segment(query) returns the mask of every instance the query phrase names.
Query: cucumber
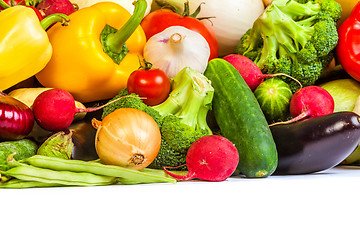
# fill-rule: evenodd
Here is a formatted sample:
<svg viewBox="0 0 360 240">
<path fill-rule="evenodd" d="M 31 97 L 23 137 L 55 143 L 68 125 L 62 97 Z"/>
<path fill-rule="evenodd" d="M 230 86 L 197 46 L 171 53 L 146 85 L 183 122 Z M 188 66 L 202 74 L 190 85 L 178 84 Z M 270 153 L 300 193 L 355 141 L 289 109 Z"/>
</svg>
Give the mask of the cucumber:
<svg viewBox="0 0 360 240">
<path fill-rule="evenodd" d="M 237 147 L 239 154 L 239 162 L 237 171 L 248 177 L 266 177 L 272 174 L 275 170 L 277 166 L 278 157 L 275 143 L 265 117 L 254 95 L 238 71 L 229 63 L 222 59 L 217 58 L 210 61 L 204 74 L 211 82 L 214 89 L 213 107 L 213 111 L 216 121 L 219 126 L 222 135 L 231 141 Z"/>
<path fill-rule="evenodd" d="M 268 123 L 272 123 L 280 121 L 284 121 L 291 117 L 290 112 L 290 101 L 293 94 L 288 84 L 280 79 L 274 78 L 270 78 L 263 82 L 255 89 L 254 94 L 268 122 Z"/>
</svg>

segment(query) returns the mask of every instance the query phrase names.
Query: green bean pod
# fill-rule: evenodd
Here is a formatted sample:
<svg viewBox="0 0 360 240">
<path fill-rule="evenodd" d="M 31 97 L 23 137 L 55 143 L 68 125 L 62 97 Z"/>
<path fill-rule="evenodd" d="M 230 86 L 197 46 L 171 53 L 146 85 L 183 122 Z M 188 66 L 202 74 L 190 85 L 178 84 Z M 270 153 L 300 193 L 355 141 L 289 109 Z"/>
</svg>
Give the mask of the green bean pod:
<svg viewBox="0 0 360 240">
<path fill-rule="evenodd" d="M 75 160 L 71 160 L 54 157 L 43 156 L 39 155 L 35 155 L 21 161 L 31 165 L 32 166 L 60 171 L 83 172 L 112 177 L 117 177 L 119 181 L 124 184 L 154 183 L 159 182 L 165 182 L 176 183 L 175 179 L 167 175 L 164 171 L 160 170 L 150 170 L 144 169 L 139 171 L 137 170 L 111 165 L 106 165 L 99 162 L 89 161 Z"/>
<path fill-rule="evenodd" d="M 60 171 L 56 171 L 48 169 L 41 168 L 23 164 L 13 168 L 5 172 L 6 175 L 14 177 L 21 180 L 28 181 L 34 181 L 46 183 L 50 183 L 66 185 L 75 186 L 86 186 L 109 185 L 114 183 L 117 181 L 115 177 L 103 176 L 93 174 L 89 173 L 80 172 Z"/>
<path fill-rule="evenodd" d="M 65 186 L 65 185 L 54 183 L 48 183 L 33 181 L 26 181 L 18 179 L 13 179 L 1 184 L 0 183 L 0 188 L 13 189 L 31 188 L 50 187 L 60 187 Z"/>
</svg>

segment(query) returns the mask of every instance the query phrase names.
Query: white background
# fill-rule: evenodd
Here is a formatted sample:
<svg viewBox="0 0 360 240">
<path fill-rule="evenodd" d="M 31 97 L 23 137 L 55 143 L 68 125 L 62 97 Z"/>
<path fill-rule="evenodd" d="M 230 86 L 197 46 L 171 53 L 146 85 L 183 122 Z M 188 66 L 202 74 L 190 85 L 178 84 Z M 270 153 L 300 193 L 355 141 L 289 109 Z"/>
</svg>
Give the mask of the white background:
<svg viewBox="0 0 360 240">
<path fill-rule="evenodd" d="M 199 181 L 168 183 L 90 187 L 39 188 L 35 189 L 0 189 L 0 239 L 44 239 L 48 240 L 65 239 L 172 239 L 217 239 L 221 240 L 232 239 L 285 239 L 289 240 L 300 239 L 338 239 L 343 240 L 360 238 L 360 167 L 338 167 L 317 174 L 294 176 L 273 176 L 263 179 L 232 178 L 224 182 L 203 182 Z"/>
</svg>

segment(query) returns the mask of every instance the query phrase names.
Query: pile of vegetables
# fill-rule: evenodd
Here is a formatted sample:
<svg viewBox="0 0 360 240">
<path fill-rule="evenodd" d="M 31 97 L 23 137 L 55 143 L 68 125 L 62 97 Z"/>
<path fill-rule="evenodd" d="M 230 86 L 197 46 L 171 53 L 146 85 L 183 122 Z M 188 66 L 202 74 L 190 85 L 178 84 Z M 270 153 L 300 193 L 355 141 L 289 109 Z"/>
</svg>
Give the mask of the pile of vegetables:
<svg viewBox="0 0 360 240">
<path fill-rule="evenodd" d="M 134 2 L 125 0 L 102 1 L 66 0 L 50 0 L 16 1 L 0 0 L 0 18 L 5 24 L 0 33 L 0 188 L 15 188 L 110 185 L 156 183 L 173 183 L 192 180 L 213 181 L 224 181 L 235 175 L 245 178 L 266 178 L 273 175 L 309 174 L 326 170 L 341 164 L 358 164 L 360 160 L 360 76 L 357 53 L 360 49 L 355 36 L 359 23 L 360 3 L 354 6 L 352 13 L 345 18 L 342 14 L 343 2 L 333 0 L 314 0 L 232 1 L 138 0 Z"/>
</svg>

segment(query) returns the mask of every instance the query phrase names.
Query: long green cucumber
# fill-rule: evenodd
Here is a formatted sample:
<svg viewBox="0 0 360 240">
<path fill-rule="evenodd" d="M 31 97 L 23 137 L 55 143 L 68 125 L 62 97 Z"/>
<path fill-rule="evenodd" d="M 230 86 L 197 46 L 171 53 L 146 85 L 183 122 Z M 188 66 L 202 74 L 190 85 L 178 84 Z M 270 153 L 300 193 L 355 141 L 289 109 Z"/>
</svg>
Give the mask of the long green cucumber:
<svg viewBox="0 0 360 240">
<path fill-rule="evenodd" d="M 272 174 L 275 170 L 277 166 L 278 157 L 275 143 L 265 117 L 255 96 L 237 70 L 229 63 L 222 59 L 218 58 L 210 61 L 204 74 L 210 80 L 214 90 L 213 107 L 213 111 L 216 121 L 219 126 L 222 135 L 230 140 L 235 145 L 238 150 L 240 159 L 237 170 L 247 177 L 266 177 Z"/>
</svg>

